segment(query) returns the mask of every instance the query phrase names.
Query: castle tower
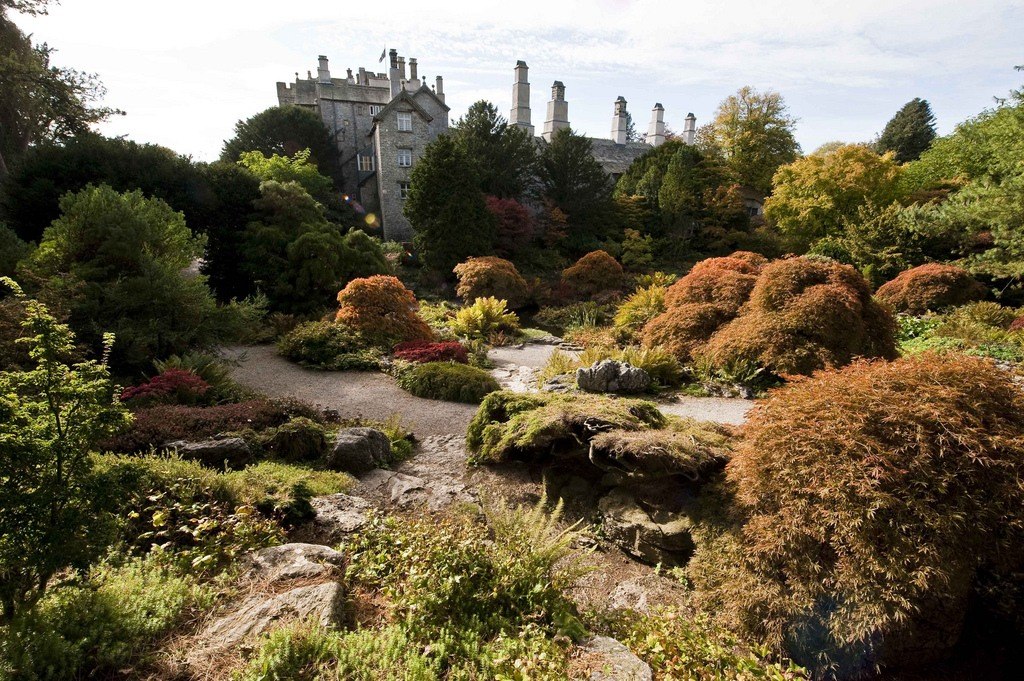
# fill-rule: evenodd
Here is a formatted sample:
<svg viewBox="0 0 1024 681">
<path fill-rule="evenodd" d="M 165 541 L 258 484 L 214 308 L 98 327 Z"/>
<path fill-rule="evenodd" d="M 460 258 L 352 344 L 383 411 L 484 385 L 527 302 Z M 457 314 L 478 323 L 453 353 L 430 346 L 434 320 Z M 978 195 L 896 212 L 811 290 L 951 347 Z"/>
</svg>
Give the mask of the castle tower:
<svg viewBox="0 0 1024 681">
<path fill-rule="evenodd" d="M 564 128 L 569 128 L 568 113 L 568 104 L 565 98 L 565 85 L 560 81 L 554 81 L 552 88 L 552 98 L 547 107 L 547 119 L 544 124 L 542 137 L 548 142 L 550 142 L 555 132 Z"/>
<path fill-rule="evenodd" d="M 688 145 L 693 145 L 695 141 L 696 127 L 696 116 L 691 112 L 686 116 L 683 132 L 683 142 Z"/>
<path fill-rule="evenodd" d="M 647 144 L 655 147 L 659 146 L 665 142 L 665 134 L 664 109 L 661 103 L 657 103 L 652 111 L 652 115 L 646 139 Z"/>
<path fill-rule="evenodd" d="M 328 84 L 332 83 L 328 64 L 328 58 L 321 54 L 318 59 L 318 82 Z"/>
<path fill-rule="evenodd" d="M 628 121 L 627 102 L 624 97 L 620 95 L 615 102 L 614 107 L 614 113 L 612 121 L 611 138 L 616 144 L 625 144 L 628 136 Z"/>
<path fill-rule="evenodd" d="M 528 67 L 525 61 L 518 60 L 514 70 L 515 78 L 513 86 L 511 115 L 509 120 L 510 124 L 523 128 L 530 137 L 534 137 L 534 127 L 531 122 L 530 93 L 530 86 L 528 80 Z"/>
</svg>

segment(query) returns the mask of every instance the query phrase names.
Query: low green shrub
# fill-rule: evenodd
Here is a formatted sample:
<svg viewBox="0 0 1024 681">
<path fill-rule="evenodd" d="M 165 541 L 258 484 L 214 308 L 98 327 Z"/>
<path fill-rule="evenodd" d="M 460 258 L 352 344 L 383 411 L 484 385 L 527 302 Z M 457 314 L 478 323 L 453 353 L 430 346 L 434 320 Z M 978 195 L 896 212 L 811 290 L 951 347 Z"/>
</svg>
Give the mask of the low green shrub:
<svg viewBox="0 0 1024 681">
<path fill-rule="evenodd" d="M 904 355 L 913 355 L 928 351 L 947 352 L 956 352 L 1016 363 L 1024 362 L 1024 334 L 1010 328 L 1020 311 L 1015 308 L 1003 307 L 993 302 L 976 302 L 953 309 L 944 314 L 931 313 L 918 317 L 903 315 L 898 316 L 899 332 L 899 350 Z"/>
<path fill-rule="evenodd" d="M 316 462 L 323 456 L 327 448 L 327 435 L 325 427 L 305 417 L 297 417 L 278 427 L 263 431 L 255 437 L 260 448 L 265 452 L 278 459 L 290 462 Z"/>
<path fill-rule="evenodd" d="M 471 463 L 497 462 L 509 459 L 528 459 L 549 455 L 557 448 L 573 450 L 602 431 L 614 429 L 635 430 L 664 427 L 667 421 L 654 403 L 641 400 L 611 398 L 599 395 L 535 395 L 501 391 L 487 395 L 466 431 Z"/>
<path fill-rule="evenodd" d="M 451 331 L 458 336 L 473 339 L 488 339 L 499 333 L 508 335 L 516 333 L 519 328 L 519 321 L 517 316 L 506 309 L 506 301 L 489 297 L 476 299 L 473 304 L 458 311 L 451 325 Z"/>
<path fill-rule="evenodd" d="M 651 287 L 638 289 L 621 304 L 616 312 L 613 322 L 614 331 L 617 338 L 620 342 L 634 342 L 645 325 L 655 317 L 666 311 L 665 300 L 666 287 L 660 286 Z"/>
<path fill-rule="evenodd" d="M 160 637 L 190 616 L 208 607 L 214 600 L 214 590 L 199 584 L 192 575 L 172 570 L 155 558 L 136 558 L 119 565 L 106 564 L 95 567 L 83 581 L 71 581 L 51 587 L 36 607 L 0 630 L 0 679 L 67 679 L 105 677 L 132 677 L 133 668 L 145 664 L 147 651 Z"/>
<path fill-rule="evenodd" d="M 278 351 L 282 356 L 306 366 L 334 371 L 353 370 L 375 371 L 379 369 L 382 356 L 381 350 L 370 347 L 360 334 L 341 323 L 329 321 L 314 321 L 298 325 L 278 341 Z"/>
<path fill-rule="evenodd" d="M 463 364 L 442 362 L 429 362 L 408 367 L 401 371 L 398 376 L 398 383 L 405 390 L 416 396 L 430 399 L 477 404 L 488 394 L 501 388 L 492 375 L 483 369 Z"/>
<path fill-rule="evenodd" d="M 616 308 L 611 304 L 599 304 L 592 301 L 588 301 L 560 307 L 543 307 L 534 315 L 533 323 L 542 328 L 561 335 L 566 330 L 574 327 L 595 326 L 600 326 L 610 322 Z"/>
</svg>

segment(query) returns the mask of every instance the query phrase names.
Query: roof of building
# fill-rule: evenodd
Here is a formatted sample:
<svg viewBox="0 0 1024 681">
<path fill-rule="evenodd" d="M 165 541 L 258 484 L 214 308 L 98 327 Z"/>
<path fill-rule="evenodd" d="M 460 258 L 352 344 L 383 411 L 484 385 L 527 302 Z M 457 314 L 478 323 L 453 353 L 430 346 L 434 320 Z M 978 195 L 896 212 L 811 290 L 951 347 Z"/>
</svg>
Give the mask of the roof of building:
<svg viewBox="0 0 1024 681">
<path fill-rule="evenodd" d="M 424 118 L 428 122 L 434 119 L 415 99 L 415 96 L 424 93 L 428 95 L 435 100 L 446 113 L 451 109 L 428 87 L 424 85 L 414 92 L 410 92 L 403 89 L 382 108 L 378 113 L 373 116 L 373 128 L 400 102 L 406 102 Z"/>
<path fill-rule="evenodd" d="M 646 153 L 655 148 L 643 142 L 628 142 L 624 144 L 618 144 L 612 140 L 600 138 L 590 138 L 593 156 L 609 175 L 619 175 L 624 174 L 635 160 Z"/>
</svg>

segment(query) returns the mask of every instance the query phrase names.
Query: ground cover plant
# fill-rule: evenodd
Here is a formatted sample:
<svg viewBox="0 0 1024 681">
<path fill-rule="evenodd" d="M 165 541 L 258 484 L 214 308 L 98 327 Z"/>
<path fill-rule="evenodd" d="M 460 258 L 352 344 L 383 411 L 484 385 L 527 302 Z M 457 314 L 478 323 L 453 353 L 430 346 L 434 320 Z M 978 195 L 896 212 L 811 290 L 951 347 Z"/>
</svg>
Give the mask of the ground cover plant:
<svg viewBox="0 0 1024 681">
<path fill-rule="evenodd" d="M 431 399 L 477 404 L 488 394 L 501 388 L 495 378 L 485 370 L 469 365 L 452 362 L 435 361 L 418 364 L 414 364 L 399 371 L 398 382 L 401 387 L 416 396 Z"/>
<path fill-rule="evenodd" d="M 970 355 L 984 356 L 1003 361 L 1017 363 L 1024 361 L 1024 336 L 1021 325 L 1014 327 L 1020 309 L 1001 306 L 992 302 L 976 302 L 949 310 L 943 314 L 933 313 L 917 316 L 902 314 L 897 317 L 899 347 L 901 354 L 908 355 L 927 351 L 944 352 L 960 352 Z"/>
<path fill-rule="evenodd" d="M 300 324 L 280 338 L 277 343 L 278 352 L 283 356 L 304 366 L 334 371 L 355 370 L 378 370 L 383 354 L 381 350 L 371 346 L 358 331 L 347 325 L 334 321 L 321 320 Z"/>
<path fill-rule="evenodd" d="M 393 351 L 394 358 L 417 363 L 450 361 L 464 364 L 468 362 L 468 351 L 466 347 L 457 341 L 432 342 L 426 341 L 412 341 L 396 345 Z"/>
<path fill-rule="evenodd" d="M 774 391 L 754 412 L 727 468 L 728 489 L 735 494 L 735 525 L 700 544 L 690 572 L 707 607 L 751 636 L 789 654 L 823 678 L 850 678 L 890 667 L 916 666 L 946 656 L 963 634 L 968 609 L 980 608 L 989 621 L 1004 622 L 1017 603 L 1016 574 L 1024 559 L 1019 478 L 1024 460 L 1023 396 L 1010 376 L 985 359 L 927 353 L 889 363 L 858 361 L 843 369 L 826 371 Z"/>
</svg>

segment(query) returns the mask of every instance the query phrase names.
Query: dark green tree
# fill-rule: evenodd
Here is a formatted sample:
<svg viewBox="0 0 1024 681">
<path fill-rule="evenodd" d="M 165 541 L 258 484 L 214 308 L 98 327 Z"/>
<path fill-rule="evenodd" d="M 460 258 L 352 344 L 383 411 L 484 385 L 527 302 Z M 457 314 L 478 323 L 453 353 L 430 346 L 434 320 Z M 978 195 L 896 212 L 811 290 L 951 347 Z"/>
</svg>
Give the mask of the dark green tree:
<svg viewBox="0 0 1024 681">
<path fill-rule="evenodd" d="M 901 163 L 907 163 L 918 159 L 923 152 L 927 150 L 936 136 L 935 117 L 928 102 L 919 98 L 915 98 L 903 106 L 886 125 L 875 144 L 879 153 L 893 152 L 897 161 Z"/>
<path fill-rule="evenodd" d="M 224 142 L 220 160 L 234 162 L 239 160 L 244 152 L 259 151 L 268 157 L 276 155 L 291 157 L 304 149 L 310 149 L 310 158 L 322 174 L 332 179 L 339 188 L 343 180 L 340 155 L 337 145 L 330 132 L 315 111 L 297 106 L 289 105 L 269 108 L 247 119 L 236 122 L 234 137 Z"/>
<path fill-rule="evenodd" d="M 58 323 L 42 303 L 26 298 L 11 279 L 1 279 L 0 287 L 12 290 L 25 311 L 23 327 L 32 367 L 26 370 L 0 372 L 0 622 L 7 622 L 41 598 L 52 577 L 63 568 L 86 567 L 105 545 L 105 524 L 93 506 L 91 490 L 92 465 L 89 455 L 96 443 L 131 423 L 129 414 L 117 401 L 105 361 L 114 337 L 103 336 L 104 362 L 90 361 L 74 364 L 74 338 L 68 326 Z"/>
<path fill-rule="evenodd" d="M 628 110 L 626 113 L 627 122 L 626 131 L 626 142 L 642 142 L 643 140 L 642 136 L 637 131 L 631 114 Z"/>
<path fill-rule="evenodd" d="M 240 253 L 243 268 L 253 280 L 257 288 L 269 298 L 272 309 L 301 314 L 320 312 L 333 304 L 338 292 L 353 278 L 388 273 L 389 269 L 378 244 L 363 232 L 354 230 L 345 235 L 342 228 L 326 219 L 323 206 L 317 202 L 296 182 L 265 181 L 260 188 L 261 197 L 254 204 L 258 212 L 256 219 L 248 226 Z"/>
<path fill-rule="evenodd" d="M 98 352 L 101 348 L 104 331 L 113 331 L 119 340 L 111 358 L 114 366 L 125 371 L 142 371 L 152 366 L 152 361 L 193 349 L 211 347 L 222 338 L 226 319 L 207 288 L 205 277 L 185 271 L 203 254 L 203 239 L 192 235 L 186 226 L 184 217 L 161 200 L 147 198 L 139 191 L 120 193 L 106 185 L 87 188 L 61 198 L 62 215 L 48 229 L 27 267 L 33 278 L 41 283 L 46 299 L 62 299 L 70 313 L 69 324 L 79 338 Z"/>
<path fill-rule="evenodd" d="M 89 129 L 93 124 L 119 112 L 111 108 L 93 106 L 106 92 L 96 76 L 65 67 L 52 66 L 49 61 L 53 50 L 45 44 L 36 45 L 3 13 L 7 8 L 34 14 L 45 12 L 45 2 L 6 0 L 0 7 L 0 184 L 4 180 L 21 156 L 33 145 L 48 141 L 64 141 Z"/>
<path fill-rule="evenodd" d="M 482 100 L 473 104 L 465 116 L 459 119 L 452 131 L 453 138 L 470 160 L 479 179 L 480 188 L 485 194 L 505 198 L 521 199 L 533 191 L 537 172 L 537 156 L 535 142 L 521 127 L 509 125 L 492 103 Z"/>
<path fill-rule="evenodd" d="M 412 170 L 410 194 L 403 211 L 416 231 L 415 243 L 424 265 L 447 276 L 455 265 L 472 256 L 489 255 L 493 253 L 496 226 L 494 217 L 487 209 L 474 166 L 461 146 L 449 135 L 441 135 L 427 147 L 421 159 Z"/>
<path fill-rule="evenodd" d="M 611 180 L 599 163 L 593 158 L 591 141 L 567 128 L 556 132 L 549 143 L 542 150 L 540 156 L 540 175 L 545 198 L 568 216 L 569 237 L 568 246 L 573 251 L 585 252 L 596 248 L 614 229 L 615 213 L 611 196 L 612 187 Z"/>
</svg>

